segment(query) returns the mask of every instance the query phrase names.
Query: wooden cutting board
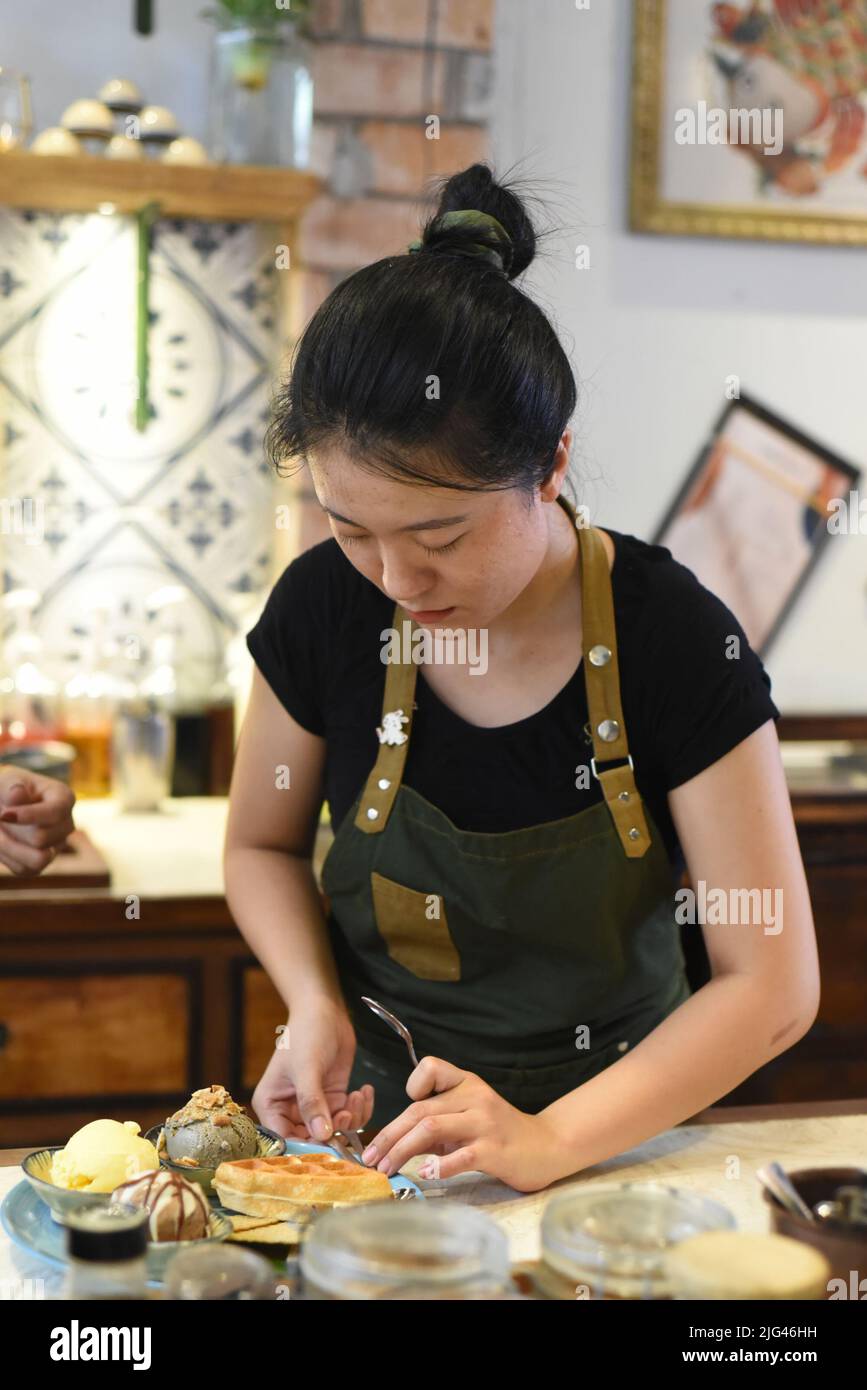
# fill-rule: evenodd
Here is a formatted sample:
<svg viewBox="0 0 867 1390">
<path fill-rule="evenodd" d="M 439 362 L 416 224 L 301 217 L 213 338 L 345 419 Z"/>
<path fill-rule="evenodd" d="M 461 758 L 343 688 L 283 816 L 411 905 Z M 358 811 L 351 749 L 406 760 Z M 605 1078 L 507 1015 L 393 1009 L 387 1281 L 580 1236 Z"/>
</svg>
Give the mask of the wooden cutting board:
<svg viewBox="0 0 867 1390">
<path fill-rule="evenodd" d="M 111 875 L 108 863 L 83 830 L 74 830 L 55 857 L 40 874 L 22 875 L 13 874 L 7 866 L 0 864 L 0 891 L 29 890 L 36 888 L 48 890 L 88 887 L 110 887 Z"/>
</svg>

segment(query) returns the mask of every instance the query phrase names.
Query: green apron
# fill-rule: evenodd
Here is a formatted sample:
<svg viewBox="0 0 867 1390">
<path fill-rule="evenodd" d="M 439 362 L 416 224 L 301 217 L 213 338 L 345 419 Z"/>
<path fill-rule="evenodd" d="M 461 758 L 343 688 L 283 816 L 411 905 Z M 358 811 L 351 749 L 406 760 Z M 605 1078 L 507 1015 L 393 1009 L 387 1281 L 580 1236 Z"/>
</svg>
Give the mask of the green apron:
<svg viewBox="0 0 867 1390">
<path fill-rule="evenodd" d="M 392 662 L 387 667 L 377 759 L 359 796 L 341 825 L 322 867 L 322 885 L 331 946 L 359 1045 L 348 1088 L 375 1085 L 375 1123 L 381 1127 L 411 1103 L 404 1086 L 413 1067 L 406 1046 L 360 1000 L 366 994 L 393 1011 L 411 1031 L 417 1055 L 437 1055 L 484 1078 L 507 1102 L 534 1114 L 616 1061 L 690 995 L 673 899 L 676 883 L 661 834 L 637 792 L 621 706 L 612 588 L 605 547 L 596 529 L 582 526 L 570 504 L 560 497 L 579 537 L 582 584 L 583 666 L 593 742 L 592 775 L 599 780 L 604 800 L 569 817 L 502 834 L 465 831 L 401 780 L 414 721 L 415 662 Z M 398 604 L 392 624 L 399 633 L 410 619 Z"/>
</svg>

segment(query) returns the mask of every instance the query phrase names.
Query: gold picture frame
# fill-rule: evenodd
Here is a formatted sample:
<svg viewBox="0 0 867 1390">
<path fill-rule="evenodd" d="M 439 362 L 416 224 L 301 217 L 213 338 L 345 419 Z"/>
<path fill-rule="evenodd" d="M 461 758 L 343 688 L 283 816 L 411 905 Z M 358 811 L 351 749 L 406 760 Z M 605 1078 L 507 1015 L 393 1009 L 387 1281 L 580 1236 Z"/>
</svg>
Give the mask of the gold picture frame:
<svg viewBox="0 0 867 1390">
<path fill-rule="evenodd" d="M 630 229 L 654 234 L 717 237 L 832 245 L 867 246 L 867 175 L 864 179 L 864 212 L 799 211 L 795 205 L 767 205 L 758 197 L 755 202 L 720 202 L 672 200 L 661 192 L 661 144 L 666 81 L 672 78 L 666 67 L 666 49 L 673 6 L 678 7 L 681 0 L 633 0 L 632 140 L 630 166 Z M 710 15 L 710 0 L 691 0 L 691 18 L 700 8 Z"/>
</svg>

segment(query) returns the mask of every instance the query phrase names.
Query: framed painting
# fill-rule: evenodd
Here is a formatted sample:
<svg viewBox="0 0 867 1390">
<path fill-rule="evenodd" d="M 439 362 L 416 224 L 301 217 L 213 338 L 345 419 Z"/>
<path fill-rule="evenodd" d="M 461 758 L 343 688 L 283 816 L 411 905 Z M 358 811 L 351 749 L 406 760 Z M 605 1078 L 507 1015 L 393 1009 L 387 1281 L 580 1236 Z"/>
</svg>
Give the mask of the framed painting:
<svg viewBox="0 0 867 1390">
<path fill-rule="evenodd" d="M 744 394 L 726 405 L 696 463 L 651 540 L 665 546 L 735 613 L 753 649 L 764 656 L 831 534 L 861 529 L 862 521 L 856 488 L 860 471 Z"/>
<path fill-rule="evenodd" d="M 631 160 L 631 227 L 644 232 L 867 245 L 867 0 L 741 0 L 737 3 L 717 3 L 713 0 L 634 0 L 633 132 Z"/>
</svg>

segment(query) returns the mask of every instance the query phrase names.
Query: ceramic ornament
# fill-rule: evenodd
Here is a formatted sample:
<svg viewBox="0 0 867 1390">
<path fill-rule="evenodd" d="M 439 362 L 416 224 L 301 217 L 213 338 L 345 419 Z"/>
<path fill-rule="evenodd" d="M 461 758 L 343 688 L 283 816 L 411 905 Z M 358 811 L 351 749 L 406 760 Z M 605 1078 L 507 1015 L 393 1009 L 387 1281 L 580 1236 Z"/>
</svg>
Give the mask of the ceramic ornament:
<svg viewBox="0 0 867 1390">
<path fill-rule="evenodd" d="M 75 101 L 68 106 L 61 117 L 61 125 L 80 139 L 99 141 L 108 141 L 115 132 L 112 113 L 103 102 L 92 99 L 84 98 Z"/>
<path fill-rule="evenodd" d="M 127 135 L 117 134 L 108 143 L 105 150 L 106 158 L 116 160 L 144 160 L 144 151 L 139 140 Z"/>
<path fill-rule="evenodd" d="M 139 112 L 143 105 L 143 97 L 137 85 L 130 80 L 119 78 L 112 78 L 103 85 L 99 92 L 99 98 L 114 114 L 134 114 Z"/>
<path fill-rule="evenodd" d="M 73 156 L 82 154 L 82 147 L 76 135 L 62 127 L 56 126 L 47 128 L 37 135 L 31 145 L 31 152 L 38 155 L 61 156 Z"/>
<path fill-rule="evenodd" d="M 156 144 L 167 144 L 178 137 L 180 133 L 175 116 L 169 109 L 159 106 L 146 106 L 140 111 L 139 116 L 140 140 Z"/>
<path fill-rule="evenodd" d="M 192 165 L 202 165 L 210 162 L 208 154 L 204 146 L 197 140 L 191 137 L 185 136 L 171 141 L 166 147 L 161 160 L 167 164 Z"/>
</svg>

